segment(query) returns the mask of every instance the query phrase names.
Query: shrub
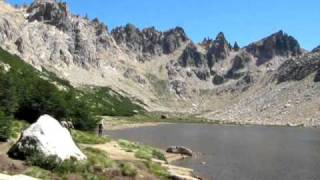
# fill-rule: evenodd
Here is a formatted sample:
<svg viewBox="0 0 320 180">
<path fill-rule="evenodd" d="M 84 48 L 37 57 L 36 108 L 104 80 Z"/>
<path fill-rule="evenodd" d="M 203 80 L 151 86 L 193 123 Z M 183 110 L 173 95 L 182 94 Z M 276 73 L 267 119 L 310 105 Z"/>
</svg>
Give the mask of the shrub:
<svg viewBox="0 0 320 180">
<path fill-rule="evenodd" d="M 23 121 L 16 120 L 12 120 L 11 122 L 10 129 L 10 138 L 14 138 L 13 139 L 19 138 L 19 136 L 23 130 L 27 128 L 29 124 L 27 122 Z"/>
<path fill-rule="evenodd" d="M 85 172 L 87 168 L 87 164 L 84 162 L 80 162 L 73 158 L 66 160 L 63 161 L 54 168 L 54 172 L 62 175 L 67 174 L 79 172 Z"/>
<path fill-rule="evenodd" d="M 128 162 L 123 164 L 122 163 L 121 168 L 122 173 L 124 176 L 128 176 L 133 177 L 137 175 L 137 170 L 135 166 L 134 165 L 134 164 Z"/>
<path fill-rule="evenodd" d="M 166 158 L 164 154 L 158 150 L 157 149 L 153 149 L 152 152 L 152 156 L 157 159 L 161 160 L 166 161 Z"/>
<path fill-rule="evenodd" d="M 101 167 L 102 168 L 109 168 L 115 166 L 114 161 L 111 160 L 108 156 L 106 152 L 97 149 L 91 148 L 85 148 L 84 151 L 88 158 L 88 163 L 92 165 Z"/>
<path fill-rule="evenodd" d="M 45 155 L 39 152 L 34 151 L 31 155 L 27 156 L 26 159 L 27 164 L 31 166 L 37 166 L 43 168 L 43 169 L 51 171 L 58 167 L 62 162 L 57 156 L 52 156 L 54 155 L 49 156 L 45 156 Z"/>
<path fill-rule="evenodd" d="M 162 179 L 168 179 L 170 175 L 167 170 L 167 169 L 161 166 L 160 164 L 152 162 L 153 161 L 148 161 L 144 163 L 146 164 L 146 165 L 150 173 L 151 173 L 161 178 Z"/>
<path fill-rule="evenodd" d="M 136 157 L 142 159 L 151 160 L 153 158 L 152 151 L 153 150 L 147 149 L 138 149 L 135 154 Z"/>
</svg>

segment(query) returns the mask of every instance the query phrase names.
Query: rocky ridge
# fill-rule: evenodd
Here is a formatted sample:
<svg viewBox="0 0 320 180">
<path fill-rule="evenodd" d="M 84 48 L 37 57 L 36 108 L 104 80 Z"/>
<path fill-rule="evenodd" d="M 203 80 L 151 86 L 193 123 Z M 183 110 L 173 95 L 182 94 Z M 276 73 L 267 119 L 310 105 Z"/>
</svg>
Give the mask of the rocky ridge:
<svg viewBox="0 0 320 180">
<path fill-rule="evenodd" d="M 75 86 L 89 85 L 102 86 L 108 86 L 135 99 L 142 100 L 148 110 L 188 112 L 216 120 L 282 124 L 291 123 L 300 123 L 310 125 L 317 125 L 320 120 L 313 115 L 317 113 L 319 91 L 315 91 L 319 86 L 320 73 L 319 68 L 319 48 L 315 48 L 312 52 L 307 52 L 301 48 L 297 40 L 293 37 L 281 31 L 241 48 L 236 42 L 233 47 L 221 31 L 214 40 L 209 38 L 198 44 L 191 41 L 180 26 L 162 33 L 153 27 L 140 30 L 131 24 L 116 28 L 109 32 L 108 27 L 97 19 L 90 20 L 84 17 L 73 15 L 68 9 L 67 5 L 53 0 L 36 0 L 29 6 L 25 8 L 14 8 L 4 2 L 0 2 L 0 43 L 1 47 L 21 57 L 39 70 L 48 70 L 69 81 Z M 295 107 L 310 107 L 303 116 L 297 115 Z M 278 116 L 279 109 L 282 117 L 275 122 L 272 115 Z M 298 106 L 292 106 L 293 102 L 298 102 Z M 304 99 L 306 97 L 311 98 L 311 102 Z M 307 123 L 311 117 L 312 123 Z M 297 93 L 304 89 L 304 93 Z"/>
</svg>

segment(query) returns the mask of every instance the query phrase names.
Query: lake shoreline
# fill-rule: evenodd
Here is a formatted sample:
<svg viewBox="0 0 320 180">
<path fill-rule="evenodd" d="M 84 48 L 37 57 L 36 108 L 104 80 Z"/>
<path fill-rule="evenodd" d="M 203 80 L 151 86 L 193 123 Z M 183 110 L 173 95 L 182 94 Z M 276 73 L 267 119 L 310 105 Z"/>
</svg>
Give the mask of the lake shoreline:
<svg viewBox="0 0 320 180">
<path fill-rule="evenodd" d="M 259 123 L 255 122 L 251 123 L 233 122 L 212 121 L 204 122 L 200 122 L 194 121 L 196 122 L 184 121 L 172 121 L 174 122 L 167 121 L 159 122 L 159 121 L 139 122 L 129 122 L 115 123 L 112 121 L 110 122 L 105 122 L 104 129 L 113 131 L 114 130 L 120 130 L 136 128 L 147 127 L 151 127 L 164 125 L 173 124 L 207 124 L 212 125 L 233 126 L 242 126 L 253 127 L 260 126 L 265 127 L 294 128 L 319 128 L 320 126 L 308 126 L 304 124 L 298 124 L 288 123 L 284 124 L 280 123 Z"/>
</svg>

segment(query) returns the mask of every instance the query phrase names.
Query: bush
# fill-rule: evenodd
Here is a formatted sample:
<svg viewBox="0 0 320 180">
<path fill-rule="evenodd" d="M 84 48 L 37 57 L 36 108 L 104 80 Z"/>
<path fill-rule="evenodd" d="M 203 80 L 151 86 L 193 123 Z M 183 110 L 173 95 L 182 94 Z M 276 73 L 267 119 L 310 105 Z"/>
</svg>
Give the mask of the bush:
<svg viewBox="0 0 320 180">
<path fill-rule="evenodd" d="M 85 172 L 87 169 L 87 164 L 83 162 L 80 162 L 75 159 L 71 158 L 72 159 L 65 160 L 63 161 L 59 164 L 53 169 L 54 172 L 62 175 L 67 174 L 69 174 L 79 172 Z"/>
<path fill-rule="evenodd" d="M 147 149 L 139 149 L 135 152 L 135 156 L 138 158 L 142 159 L 151 160 L 153 158 L 152 151 L 153 150 Z"/>
<path fill-rule="evenodd" d="M 134 165 L 134 164 L 127 162 L 129 163 L 125 163 L 121 165 L 121 169 L 122 173 L 124 176 L 128 176 L 133 177 L 137 175 L 137 170 L 135 166 Z"/>
<path fill-rule="evenodd" d="M 160 160 L 167 161 L 165 155 L 163 153 L 156 149 L 153 149 L 152 152 L 152 156 L 155 158 Z"/>
<path fill-rule="evenodd" d="M 31 166 L 37 166 L 43 168 L 43 169 L 51 171 L 58 167 L 62 162 L 57 156 L 52 156 L 54 155 L 49 156 L 45 156 L 45 155 L 39 152 L 34 151 L 31 155 L 27 156 L 26 159 L 27 164 Z"/>
<path fill-rule="evenodd" d="M 87 155 L 89 164 L 96 166 L 98 166 L 102 168 L 109 168 L 114 166 L 115 165 L 113 161 L 109 158 L 106 152 L 97 149 L 91 148 L 85 148 L 84 151 L 85 154 Z"/>
<path fill-rule="evenodd" d="M 145 162 L 146 165 L 149 170 L 149 172 L 161 178 L 162 179 L 168 179 L 170 175 L 167 170 L 167 169 L 161 166 L 160 164 L 149 161 Z"/>
<path fill-rule="evenodd" d="M 9 120 L 9 118 L 5 116 L 4 112 L 0 111 L 0 141 L 3 142 L 7 141 L 9 139 L 10 135 L 10 128 L 11 120 Z"/>
<path fill-rule="evenodd" d="M 27 128 L 29 125 L 26 121 L 12 120 L 10 124 L 11 124 L 10 127 L 10 138 L 16 139 L 20 137 L 19 136 L 23 130 Z"/>
</svg>

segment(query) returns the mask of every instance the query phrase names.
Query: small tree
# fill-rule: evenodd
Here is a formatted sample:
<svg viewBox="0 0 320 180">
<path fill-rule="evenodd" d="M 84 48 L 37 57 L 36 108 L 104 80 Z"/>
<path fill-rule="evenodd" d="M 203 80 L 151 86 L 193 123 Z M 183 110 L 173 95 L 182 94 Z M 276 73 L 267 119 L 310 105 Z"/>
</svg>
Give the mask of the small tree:
<svg viewBox="0 0 320 180">
<path fill-rule="evenodd" d="M 6 117 L 4 112 L 2 111 L 0 111 L 0 142 L 5 142 L 9 139 L 10 135 L 10 123 L 11 121 Z"/>
<path fill-rule="evenodd" d="M 235 51 L 239 51 L 240 49 L 240 47 L 236 41 L 234 44 L 233 50 L 234 48 Z"/>
</svg>

